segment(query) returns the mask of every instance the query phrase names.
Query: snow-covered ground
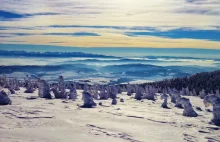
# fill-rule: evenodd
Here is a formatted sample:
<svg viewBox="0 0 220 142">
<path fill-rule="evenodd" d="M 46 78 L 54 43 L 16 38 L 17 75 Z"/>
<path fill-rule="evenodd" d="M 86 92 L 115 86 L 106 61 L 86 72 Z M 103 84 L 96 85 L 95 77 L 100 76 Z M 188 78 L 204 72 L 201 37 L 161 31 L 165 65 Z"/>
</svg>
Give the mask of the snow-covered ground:
<svg viewBox="0 0 220 142">
<path fill-rule="evenodd" d="M 95 100 L 96 103 L 102 102 L 103 106 L 96 105 L 98 107 L 87 109 L 77 107 L 83 103 L 81 99 L 81 90 L 77 90 L 79 95 L 77 101 L 67 101 L 58 99 L 48 100 L 42 99 L 26 100 L 27 96 L 37 96 L 37 91 L 32 94 L 25 94 L 23 89 L 16 92 L 16 95 L 9 95 L 13 102 L 13 105 L 4 106 L 0 106 L 0 142 L 64 142 L 172 142 L 182 142 L 186 141 L 195 142 L 219 142 L 220 138 L 220 127 L 208 124 L 212 117 L 212 113 L 206 111 L 201 99 L 197 97 L 189 97 L 193 105 L 201 107 L 203 111 L 199 111 L 194 108 L 199 115 L 197 118 L 190 118 L 182 116 L 183 109 L 175 108 L 173 104 L 169 103 L 170 109 L 164 109 L 159 106 L 163 103 L 158 95 L 156 102 L 146 100 L 140 101 L 135 101 L 132 97 L 125 95 L 127 93 L 119 94 L 118 97 L 118 104 L 114 106 L 111 105 L 111 100 L 99 101 L 101 100 Z M 121 103 L 119 98 L 123 98 L 125 102 Z"/>
</svg>

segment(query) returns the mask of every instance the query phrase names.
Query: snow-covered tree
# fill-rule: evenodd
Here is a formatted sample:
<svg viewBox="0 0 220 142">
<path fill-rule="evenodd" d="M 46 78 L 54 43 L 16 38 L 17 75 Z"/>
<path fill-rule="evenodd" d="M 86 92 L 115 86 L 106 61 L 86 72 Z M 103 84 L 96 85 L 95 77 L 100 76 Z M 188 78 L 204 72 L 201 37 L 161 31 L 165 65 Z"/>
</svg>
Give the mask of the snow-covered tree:
<svg viewBox="0 0 220 142">
<path fill-rule="evenodd" d="M 209 105 L 207 104 L 211 104 L 213 107 L 213 117 L 211 121 L 213 123 L 218 126 L 220 126 L 220 98 L 219 98 L 215 95 L 207 95 L 204 99 L 203 101 L 206 107 L 207 106 Z"/>
<path fill-rule="evenodd" d="M 108 98 L 108 94 L 106 88 L 102 86 L 100 89 L 99 98 L 101 100 L 107 100 Z"/>
<path fill-rule="evenodd" d="M 166 108 L 168 108 L 167 103 L 168 99 L 168 95 L 165 93 L 164 92 L 161 96 L 161 99 L 164 99 L 164 101 L 161 106 L 161 107 Z"/>
<path fill-rule="evenodd" d="M 199 96 L 201 99 L 205 99 L 203 98 L 208 94 L 206 94 L 204 89 L 201 89 L 203 90 L 199 92 Z"/>
<path fill-rule="evenodd" d="M 63 92 L 67 91 L 65 90 L 66 88 L 63 76 L 59 76 L 58 81 L 58 90 L 62 92 Z"/>
<path fill-rule="evenodd" d="M 12 102 L 6 93 L 5 91 L 4 93 L 3 89 L 1 92 L 0 90 L 0 105 L 11 105 L 12 103 Z"/>
<path fill-rule="evenodd" d="M 153 100 L 154 102 L 155 98 L 155 94 L 157 93 L 157 89 L 152 86 L 148 85 L 150 86 L 145 87 L 145 90 L 146 92 L 143 97 L 144 99 Z"/>
<path fill-rule="evenodd" d="M 137 100 L 141 100 L 144 92 L 144 89 L 142 87 L 136 86 L 136 90 L 135 97 L 133 97 Z"/>
<path fill-rule="evenodd" d="M 77 98 L 77 94 L 76 85 L 75 83 L 71 85 L 70 86 L 69 99 L 74 100 L 78 99 Z"/>
<path fill-rule="evenodd" d="M 87 108 L 91 108 L 97 105 L 96 104 L 94 101 L 92 96 L 89 92 L 83 91 L 83 98 L 84 104 L 80 107 Z"/>
<path fill-rule="evenodd" d="M 29 79 L 25 79 L 26 86 L 25 84 L 26 88 L 25 93 L 33 93 L 35 89 L 34 88 L 34 83 L 32 83 L 32 81 L 28 78 Z"/>
<path fill-rule="evenodd" d="M 182 98 L 184 97 L 180 98 L 179 98 L 178 102 L 184 107 L 183 116 L 190 117 L 197 117 L 198 115 L 194 110 L 190 101 L 188 98 Z"/>
<path fill-rule="evenodd" d="M 50 92 L 49 84 L 44 80 L 38 79 L 38 96 L 42 98 L 52 99 Z"/>
<path fill-rule="evenodd" d="M 216 90 L 215 96 L 216 95 L 220 100 L 220 95 L 219 90 Z"/>
</svg>

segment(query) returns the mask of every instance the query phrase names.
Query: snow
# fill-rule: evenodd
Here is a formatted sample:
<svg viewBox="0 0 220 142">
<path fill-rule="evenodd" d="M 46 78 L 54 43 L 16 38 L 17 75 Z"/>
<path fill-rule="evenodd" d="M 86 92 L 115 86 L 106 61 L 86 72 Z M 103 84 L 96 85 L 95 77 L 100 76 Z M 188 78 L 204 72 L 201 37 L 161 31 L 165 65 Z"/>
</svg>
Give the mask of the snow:
<svg viewBox="0 0 220 142">
<path fill-rule="evenodd" d="M 107 100 L 95 100 L 96 103 L 102 102 L 102 106 L 97 105 L 95 108 L 79 108 L 78 106 L 83 104 L 81 97 L 82 90 L 77 90 L 78 98 L 76 101 L 56 99 L 48 100 L 40 98 L 32 100 L 25 99 L 29 96 L 37 96 L 38 92 L 36 91 L 32 94 L 23 93 L 25 89 L 21 88 L 15 95 L 9 95 L 12 101 L 12 105 L 4 106 L 0 106 L 0 142 L 28 142 L 32 141 L 41 142 L 74 142 L 139 142 L 164 142 L 179 141 L 177 142 L 192 141 L 207 142 L 208 140 L 217 141 L 220 139 L 219 127 L 208 124 L 212 117 L 212 113 L 206 111 L 202 100 L 198 97 L 188 97 L 193 105 L 195 110 L 199 116 L 194 118 L 191 118 L 182 116 L 183 110 L 174 107 L 174 103 L 173 105 L 168 98 L 168 106 L 172 109 L 165 109 L 161 107 L 162 101 L 158 95 L 155 102 L 149 100 L 137 101 L 131 96 L 127 96 L 125 92 L 118 94 L 118 105 L 111 105 L 111 99 Z M 196 111 L 195 106 L 201 107 L 203 111 Z M 124 102 L 119 102 L 120 98 L 124 98 Z"/>
</svg>

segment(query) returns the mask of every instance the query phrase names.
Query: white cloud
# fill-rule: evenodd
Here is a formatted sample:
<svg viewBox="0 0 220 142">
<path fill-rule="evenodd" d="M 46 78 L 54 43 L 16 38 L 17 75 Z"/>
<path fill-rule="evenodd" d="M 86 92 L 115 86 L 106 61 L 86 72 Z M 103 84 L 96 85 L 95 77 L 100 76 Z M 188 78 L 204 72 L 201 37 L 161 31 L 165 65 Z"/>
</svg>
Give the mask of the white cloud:
<svg viewBox="0 0 220 142">
<path fill-rule="evenodd" d="M 154 27 L 163 26 L 186 27 L 203 27 L 216 26 L 220 24 L 219 16 L 220 10 L 220 0 L 152 0 L 113 0 L 109 1 L 97 0 L 65 0 L 37 0 L 2 0 L 0 8 L 2 10 L 10 11 L 20 13 L 24 13 L 28 14 L 35 13 L 60 13 L 63 15 L 51 15 L 43 16 L 43 15 L 22 19 L 18 21 L 14 22 L 15 24 L 24 22 L 28 22 L 28 25 L 42 25 L 59 24 L 63 25 L 68 24 L 91 25 L 105 25 L 144 26 L 149 26 Z M 8 22 L 2 22 L 6 24 Z"/>
</svg>

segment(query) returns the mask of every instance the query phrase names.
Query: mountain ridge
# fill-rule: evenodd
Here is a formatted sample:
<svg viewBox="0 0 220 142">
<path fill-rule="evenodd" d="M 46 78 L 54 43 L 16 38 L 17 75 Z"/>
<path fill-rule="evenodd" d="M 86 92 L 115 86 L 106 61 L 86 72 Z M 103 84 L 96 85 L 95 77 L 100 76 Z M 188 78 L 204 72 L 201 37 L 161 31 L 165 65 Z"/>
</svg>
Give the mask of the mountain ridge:
<svg viewBox="0 0 220 142">
<path fill-rule="evenodd" d="M 21 56 L 30 57 L 87 57 L 94 58 L 98 57 L 103 58 L 113 58 L 111 57 L 118 58 L 114 56 L 110 56 L 98 54 L 87 53 L 79 52 L 34 52 L 18 51 L 12 51 L 0 50 L 0 56 L 13 57 Z"/>
</svg>

